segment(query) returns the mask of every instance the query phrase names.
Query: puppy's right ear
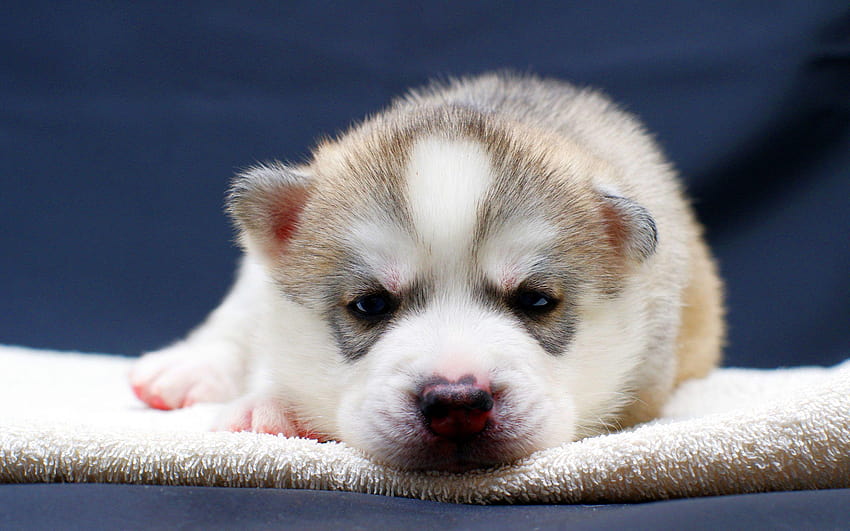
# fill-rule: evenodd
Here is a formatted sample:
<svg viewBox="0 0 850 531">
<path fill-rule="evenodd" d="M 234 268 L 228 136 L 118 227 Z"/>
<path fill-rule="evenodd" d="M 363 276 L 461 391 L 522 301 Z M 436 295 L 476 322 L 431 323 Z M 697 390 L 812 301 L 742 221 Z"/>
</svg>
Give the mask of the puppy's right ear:
<svg viewBox="0 0 850 531">
<path fill-rule="evenodd" d="M 311 182 L 309 171 L 305 168 L 287 166 L 279 162 L 275 161 L 252 167 L 240 173 L 234 178 L 227 198 L 227 209 L 235 222 L 240 234 L 240 242 L 244 247 L 258 250 L 268 258 L 275 258 L 283 252 L 298 227 L 299 219 L 310 194 Z"/>
</svg>

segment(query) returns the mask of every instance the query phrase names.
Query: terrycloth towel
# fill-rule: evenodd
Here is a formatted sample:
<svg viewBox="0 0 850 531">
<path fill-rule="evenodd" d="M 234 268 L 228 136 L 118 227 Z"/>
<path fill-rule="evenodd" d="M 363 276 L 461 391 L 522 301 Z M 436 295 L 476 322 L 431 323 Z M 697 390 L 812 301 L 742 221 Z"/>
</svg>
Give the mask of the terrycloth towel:
<svg viewBox="0 0 850 531">
<path fill-rule="evenodd" d="M 402 472 L 373 463 L 360 452 L 341 443 L 326 443 L 261 434 L 206 432 L 220 405 L 202 405 L 170 412 L 148 410 L 132 395 L 125 378 L 132 360 L 120 357 L 50 352 L 0 346 L 0 482 L 98 482 L 257 487 L 275 487 L 343 490 L 467 503 L 550 503 L 643 501 L 676 497 L 798 489 L 850 487 L 850 360 L 836 367 L 775 370 L 719 369 L 705 379 L 685 384 L 674 396 L 661 419 L 624 432 L 600 436 L 542 451 L 511 465 L 463 474 Z"/>
</svg>

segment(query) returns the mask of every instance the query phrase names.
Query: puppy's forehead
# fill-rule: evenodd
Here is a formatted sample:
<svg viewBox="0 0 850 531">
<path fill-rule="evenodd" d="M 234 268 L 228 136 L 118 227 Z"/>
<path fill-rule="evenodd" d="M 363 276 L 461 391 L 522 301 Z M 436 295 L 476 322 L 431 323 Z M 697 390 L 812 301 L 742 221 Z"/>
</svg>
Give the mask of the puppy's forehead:
<svg viewBox="0 0 850 531">
<path fill-rule="evenodd" d="M 356 222 L 348 233 L 348 245 L 376 278 L 393 292 L 423 275 L 434 280 L 450 274 L 455 287 L 462 276 L 472 273 L 477 279 L 482 274 L 492 281 L 509 289 L 531 272 L 557 235 L 554 225 L 540 215 L 540 209 L 528 204 L 528 185 L 521 191 L 509 191 L 514 180 L 504 167 L 495 161 L 491 150 L 479 138 L 426 135 L 412 141 L 404 163 L 399 168 L 401 173 L 394 199 L 404 204 L 391 206 L 391 211 L 407 213 L 405 217 L 379 216 Z"/>
</svg>

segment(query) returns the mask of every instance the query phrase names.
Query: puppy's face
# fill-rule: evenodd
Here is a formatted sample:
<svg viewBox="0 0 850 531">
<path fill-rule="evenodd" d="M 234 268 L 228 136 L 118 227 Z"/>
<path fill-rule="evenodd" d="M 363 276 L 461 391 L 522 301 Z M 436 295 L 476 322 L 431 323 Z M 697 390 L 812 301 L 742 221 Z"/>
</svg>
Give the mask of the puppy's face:
<svg viewBox="0 0 850 531">
<path fill-rule="evenodd" d="M 236 181 L 231 204 L 248 250 L 262 256 L 285 297 L 322 321 L 332 360 L 317 360 L 314 370 L 300 368 L 301 387 L 326 391 L 322 398 L 290 397 L 303 417 L 327 436 L 359 447 L 380 461 L 401 467 L 455 470 L 503 463 L 600 429 L 624 399 L 629 371 L 637 362 L 628 339 L 633 322 L 627 272 L 654 250 L 655 228 L 645 211 L 626 199 L 597 191 L 591 176 L 612 170 L 572 145 L 462 114 L 421 118 L 418 127 L 364 126 L 338 141 L 321 146 L 310 166 L 294 169 L 276 165 L 253 169 Z"/>
</svg>

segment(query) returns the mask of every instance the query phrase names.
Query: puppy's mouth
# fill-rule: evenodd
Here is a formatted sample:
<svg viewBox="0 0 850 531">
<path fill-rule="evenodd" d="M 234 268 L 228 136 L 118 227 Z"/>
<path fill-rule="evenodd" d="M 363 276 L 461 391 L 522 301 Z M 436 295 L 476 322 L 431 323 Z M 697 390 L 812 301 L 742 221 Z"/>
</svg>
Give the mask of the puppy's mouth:
<svg viewBox="0 0 850 531">
<path fill-rule="evenodd" d="M 501 465 L 529 455 L 536 448 L 530 448 L 528 438 L 515 437 L 509 433 L 516 430 L 506 429 L 503 421 L 494 416 L 489 419 L 483 429 L 474 435 L 461 437 L 446 437 L 435 433 L 427 428 L 416 430 L 410 439 L 400 442 L 392 457 L 392 464 L 406 469 L 417 470 L 432 470 L 458 473 Z"/>
<path fill-rule="evenodd" d="M 447 439 L 443 437 L 424 437 L 419 447 L 406 464 L 406 468 L 425 470 L 439 470 L 453 472 L 463 472 L 474 469 L 491 467 L 505 461 L 505 457 L 502 452 L 497 450 L 497 446 L 504 446 L 491 438 L 486 429 L 477 435 L 460 440 Z"/>
</svg>

